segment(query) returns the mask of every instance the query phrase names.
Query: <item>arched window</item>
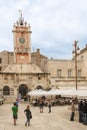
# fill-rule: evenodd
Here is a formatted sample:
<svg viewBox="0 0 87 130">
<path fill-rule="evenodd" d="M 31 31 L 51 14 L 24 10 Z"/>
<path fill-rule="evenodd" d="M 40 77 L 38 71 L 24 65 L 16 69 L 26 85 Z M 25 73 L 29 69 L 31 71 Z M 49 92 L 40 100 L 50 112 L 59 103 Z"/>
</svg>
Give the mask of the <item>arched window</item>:
<svg viewBox="0 0 87 130">
<path fill-rule="evenodd" d="M 39 86 L 36 87 L 36 89 L 43 89 L 43 87 L 39 85 Z"/>
<path fill-rule="evenodd" d="M 8 86 L 4 86 L 3 91 L 3 95 L 10 95 L 10 90 Z"/>
</svg>

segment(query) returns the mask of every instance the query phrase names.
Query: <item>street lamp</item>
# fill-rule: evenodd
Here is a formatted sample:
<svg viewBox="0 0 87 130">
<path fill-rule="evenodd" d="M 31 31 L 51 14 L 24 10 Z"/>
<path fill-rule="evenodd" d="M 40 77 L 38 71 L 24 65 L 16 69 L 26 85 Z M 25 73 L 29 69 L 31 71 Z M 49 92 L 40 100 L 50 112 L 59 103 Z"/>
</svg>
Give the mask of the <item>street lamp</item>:
<svg viewBox="0 0 87 130">
<path fill-rule="evenodd" d="M 75 63 L 75 79 L 76 87 L 75 85 L 77 91 L 77 55 L 79 50 L 80 50 L 78 46 L 77 45 L 78 41 L 75 40 L 73 45 L 74 47 L 74 51 L 73 51 Z"/>
</svg>

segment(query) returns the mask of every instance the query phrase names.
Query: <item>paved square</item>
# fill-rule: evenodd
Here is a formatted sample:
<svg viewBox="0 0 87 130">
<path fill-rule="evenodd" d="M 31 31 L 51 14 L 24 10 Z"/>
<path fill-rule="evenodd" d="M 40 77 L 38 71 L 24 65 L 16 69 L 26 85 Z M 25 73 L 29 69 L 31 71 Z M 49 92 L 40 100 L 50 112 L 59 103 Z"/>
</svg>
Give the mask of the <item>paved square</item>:
<svg viewBox="0 0 87 130">
<path fill-rule="evenodd" d="M 40 113 L 40 111 L 38 107 L 36 107 L 30 106 L 30 110 L 31 108 L 33 118 L 31 120 L 31 125 L 29 126 L 25 126 L 25 122 L 26 118 L 24 112 L 24 110 L 28 104 L 29 103 L 20 103 L 19 106 L 18 115 L 17 126 L 14 126 L 13 123 L 13 121 L 11 107 L 14 105 L 12 104 L 4 104 L 0 106 L 0 130 L 25 130 L 23 129 L 28 130 L 74 130 L 72 129 L 79 130 L 87 130 L 87 126 L 82 124 L 78 122 L 78 112 L 76 112 L 75 121 L 73 122 L 69 121 L 70 116 L 70 112 L 71 112 L 68 108 L 68 106 L 60 106 L 52 107 L 52 112 L 50 113 L 48 113 L 48 107 L 44 107 L 44 112 L 42 113 Z"/>
</svg>

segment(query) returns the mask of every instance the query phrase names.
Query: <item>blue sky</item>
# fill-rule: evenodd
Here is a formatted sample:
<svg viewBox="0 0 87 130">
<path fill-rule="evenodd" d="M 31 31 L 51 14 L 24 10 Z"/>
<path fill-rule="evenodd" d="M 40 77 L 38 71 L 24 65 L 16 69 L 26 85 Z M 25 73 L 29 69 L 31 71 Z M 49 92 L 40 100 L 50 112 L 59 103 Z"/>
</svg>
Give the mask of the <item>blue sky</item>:
<svg viewBox="0 0 87 130">
<path fill-rule="evenodd" d="M 53 57 L 55 59 L 68 59 L 72 58 L 72 53 L 74 40 L 78 40 L 78 45 L 81 49 L 84 48 L 87 43 L 87 0 L 39 0 L 12 0 L 6 1 L 2 0 L 4 1 L 0 1 L 0 47 L 0 51 L 6 50 L 11 51 L 13 51 L 13 36 L 12 31 L 14 22 L 16 22 L 19 18 L 20 14 L 19 14 L 18 10 L 22 10 L 22 13 L 25 21 L 26 21 L 31 25 L 32 33 L 31 37 L 32 51 L 38 49 L 36 48 L 40 48 L 41 53 L 48 57 L 49 58 Z"/>
</svg>

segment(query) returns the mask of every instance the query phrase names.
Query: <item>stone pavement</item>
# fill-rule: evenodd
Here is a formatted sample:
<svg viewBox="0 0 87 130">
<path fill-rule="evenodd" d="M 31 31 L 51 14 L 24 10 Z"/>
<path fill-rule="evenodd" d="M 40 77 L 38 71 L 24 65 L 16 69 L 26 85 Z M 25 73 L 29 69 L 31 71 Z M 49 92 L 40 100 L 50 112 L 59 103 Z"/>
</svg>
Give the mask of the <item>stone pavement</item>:
<svg viewBox="0 0 87 130">
<path fill-rule="evenodd" d="M 0 106 L 0 130 L 74 130 L 72 129 L 77 130 L 87 130 L 87 126 L 82 124 L 78 122 L 78 113 L 76 113 L 76 117 L 74 122 L 69 121 L 70 116 L 70 112 L 71 112 L 68 108 L 68 106 L 60 106 L 52 107 L 52 112 L 50 113 L 48 113 L 48 109 L 46 106 L 44 109 L 44 113 L 40 113 L 39 108 L 37 107 L 30 106 L 30 110 L 31 108 L 33 118 L 31 120 L 31 124 L 30 126 L 26 126 L 24 125 L 25 123 L 26 118 L 25 117 L 24 110 L 26 107 L 28 103 L 20 103 L 19 105 L 18 118 L 17 122 L 17 126 L 14 126 L 13 123 L 13 121 L 11 107 L 14 105 L 12 104 L 4 104 Z"/>
</svg>

